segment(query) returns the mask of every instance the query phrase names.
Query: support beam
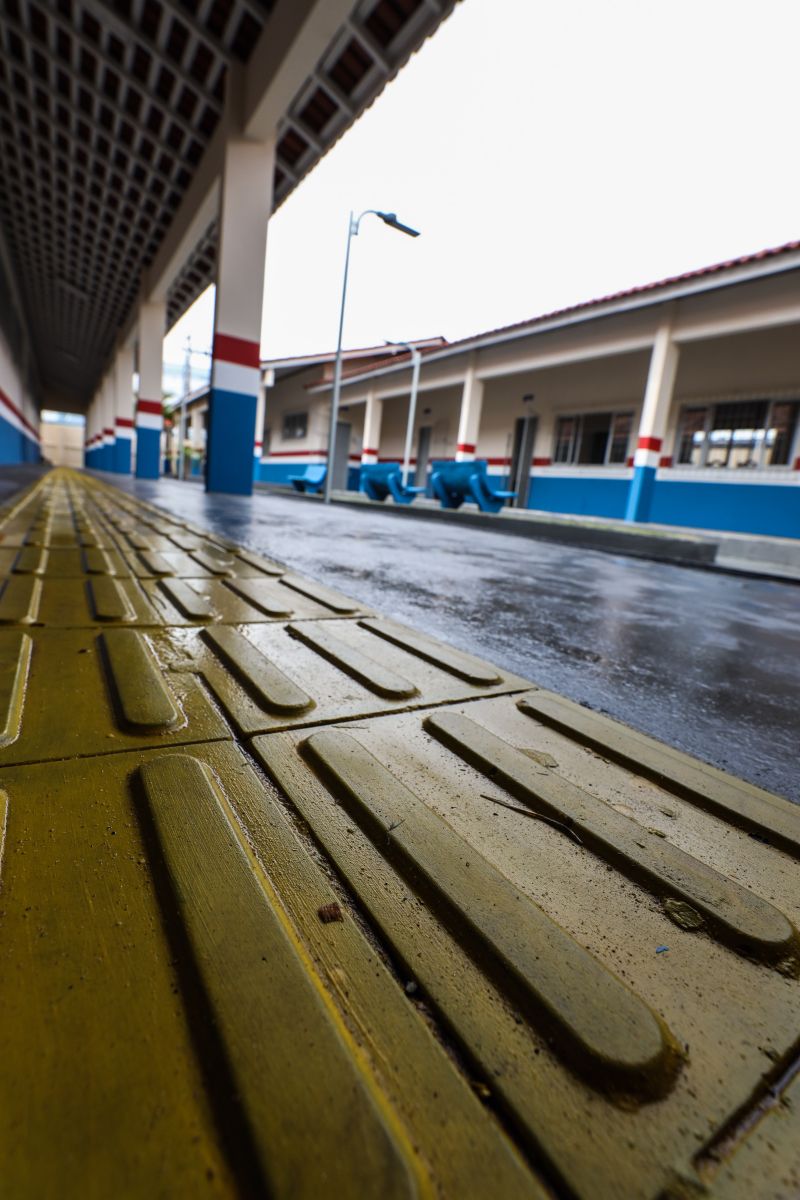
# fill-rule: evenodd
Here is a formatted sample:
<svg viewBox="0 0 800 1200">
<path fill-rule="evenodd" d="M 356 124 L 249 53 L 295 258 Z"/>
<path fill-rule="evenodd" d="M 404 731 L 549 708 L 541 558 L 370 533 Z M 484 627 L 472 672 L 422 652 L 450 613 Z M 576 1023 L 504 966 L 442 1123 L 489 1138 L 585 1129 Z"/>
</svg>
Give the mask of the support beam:
<svg viewBox="0 0 800 1200">
<path fill-rule="evenodd" d="M 654 341 L 639 428 L 637 446 L 634 456 L 634 473 L 629 492 L 626 513 L 626 521 L 643 522 L 649 520 L 657 470 L 673 393 L 678 364 L 679 350 L 673 339 L 670 323 L 665 323 L 659 329 Z"/>
<path fill-rule="evenodd" d="M 158 479 L 160 474 L 160 446 L 163 423 L 162 406 L 163 339 L 165 328 L 166 306 L 164 301 L 160 300 L 141 304 L 139 315 L 139 393 L 136 411 L 136 478 Z"/>
<path fill-rule="evenodd" d="M 457 461 L 469 461 L 474 460 L 480 424 L 484 387 L 483 382 L 477 378 L 474 365 L 470 363 L 464 379 L 455 457 Z"/>
<path fill-rule="evenodd" d="M 271 211 L 275 155 L 275 139 L 259 143 L 233 137 L 226 147 L 221 193 L 215 310 L 212 379 L 209 407 L 206 483 L 207 491 L 250 495 L 252 491 L 257 399 L 260 379 L 260 337 L 268 215 Z"/>
<path fill-rule="evenodd" d="M 113 469 L 120 474 L 130 474 L 132 466 L 132 442 L 134 430 L 133 367 L 133 352 L 131 347 L 123 346 L 118 350 L 114 365 L 115 399 L 115 426 L 116 438 Z"/>
<path fill-rule="evenodd" d="M 376 396 L 373 390 L 367 394 L 365 409 L 361 462 L 363 466 L 378 463 L 383 405 L 383 401 Z"/>
</svg>

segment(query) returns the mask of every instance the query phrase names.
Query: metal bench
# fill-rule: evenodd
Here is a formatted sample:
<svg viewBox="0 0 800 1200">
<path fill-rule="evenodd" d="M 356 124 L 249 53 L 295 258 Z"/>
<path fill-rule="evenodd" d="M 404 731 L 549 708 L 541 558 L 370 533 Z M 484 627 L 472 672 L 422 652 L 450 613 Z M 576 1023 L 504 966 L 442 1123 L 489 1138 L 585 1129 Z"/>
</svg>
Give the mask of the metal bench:
<svg viewBox="0 0 800 1200">
<path fill-rule="evenodd" d="M 425 487 L 403 486 L 402 473 L 399 462 L 362 465 L 361 470 L 360 485 L 365 494 L 372 500 L 383 502 L 390 494 L 397 504 L 411 504 L 416 495 L 425 491 Z"/>
<path fill-rule="evenodd" d="M 327 465 L 308 465 L 302 474 L 289 476 L 289 481 L 297 492 L 319 493 L 324 485 L 327 472 Z"/>
<path fill-rule="evenodd" d="M 459 507 L 466 501 L 474 502 L 482 512 L 498 513 L 506 501 L 516 497 L 517 492 L 496 489 L 489 483 L 486 460 L 475 460 L 468 462 L 455 462 L 437 461 L 432 464 L 431 486 L 435 496 L 439 499 L 443 508 L 454 509 Z"/>
</svg>

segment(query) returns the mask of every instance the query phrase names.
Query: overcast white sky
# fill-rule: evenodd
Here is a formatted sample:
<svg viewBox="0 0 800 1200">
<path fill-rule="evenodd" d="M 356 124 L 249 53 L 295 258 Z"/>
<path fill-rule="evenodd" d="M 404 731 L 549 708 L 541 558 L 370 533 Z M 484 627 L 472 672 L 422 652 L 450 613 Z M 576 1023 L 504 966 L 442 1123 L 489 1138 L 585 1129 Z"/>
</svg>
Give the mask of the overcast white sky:
<svg viewBox="0 0 800 1200">
<path fill-rule="evenodd" d="M 414 241 L 367 217 L 353 248 L 344 344 L 353 346 L 442 335 L 452 339 L 800 237 L 800 156 L 797 152 L 797 48 L 800 43 L 800 4 L 795 0 L 464 0 L 369 110 L 288 199 L 269 224 L 262 355 L 272 357 L 335 349 L 348 211 L 374 207 L 392 210 L 423 233 Z M 194 346 L 210 347 L 214 293 L 207 292 L 167 338 L 168 376 L 164 387 L 179 392 L 183 342 L 190 331 Z"/>
</svg>

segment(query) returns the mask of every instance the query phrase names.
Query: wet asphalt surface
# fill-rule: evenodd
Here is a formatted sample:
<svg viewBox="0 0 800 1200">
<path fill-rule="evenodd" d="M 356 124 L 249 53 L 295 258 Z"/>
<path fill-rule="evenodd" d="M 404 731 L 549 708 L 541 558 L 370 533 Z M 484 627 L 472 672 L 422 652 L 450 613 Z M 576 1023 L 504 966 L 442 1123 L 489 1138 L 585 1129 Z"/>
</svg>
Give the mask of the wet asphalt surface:
<svg viewBox="0 0 800 1200">
<path fill-rule="evenodd" d="M 437 521 L 392 516 L 391 511 L 337 505 L 261 491 L 252 498 L 206 495 L 200 484 L 164 480 L 154 483 L 124 479 L 124 489 L 341 590 L 368 605 L 652 735 L 725 770 L 800 802 L 798 735 L 800 723 L 800 588 L 791 584 L 721 574 L 585 550 Z"/>
</svg>

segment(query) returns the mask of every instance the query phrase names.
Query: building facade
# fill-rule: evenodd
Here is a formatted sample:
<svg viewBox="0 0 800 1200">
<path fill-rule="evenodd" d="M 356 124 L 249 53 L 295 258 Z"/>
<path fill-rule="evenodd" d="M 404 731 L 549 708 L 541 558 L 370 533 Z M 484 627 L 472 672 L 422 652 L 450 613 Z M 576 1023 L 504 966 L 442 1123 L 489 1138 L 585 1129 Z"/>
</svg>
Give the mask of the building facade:
<svg viewBox="0 0 800 1200">
<path fill-rule="evenodd" d="M 800 244 L 759 254 L 451 344 L 421 345 L 423 356 L 411 462 L 421 482 L 435 459 L 486 459 L 491 474 L 518 492 L 515 505 L 542 511 L 792 537 L 800 536 Z M 258 480 L 280 484 L 307 463 L 325 463 L 332 382 L 327 359 L 266 365 L 274 385 L 266 390 L 263 442 L 256 467 Z M 345 485 L 341 460 L 336 466 L 334 484 L 356 489 L 360 464 L 402 459 L 411 375 L 408 354 L 364 362 L 348 361 L 343 379 L 338 441 L 349 465 Z"/>
</svg>

